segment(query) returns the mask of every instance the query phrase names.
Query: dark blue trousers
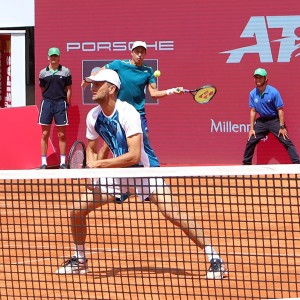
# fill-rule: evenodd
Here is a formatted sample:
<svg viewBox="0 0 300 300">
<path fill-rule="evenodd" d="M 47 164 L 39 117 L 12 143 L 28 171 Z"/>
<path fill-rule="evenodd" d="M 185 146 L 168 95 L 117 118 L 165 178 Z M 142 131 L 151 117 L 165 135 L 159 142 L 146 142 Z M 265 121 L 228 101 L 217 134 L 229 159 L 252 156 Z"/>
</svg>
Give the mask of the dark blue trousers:
<svg viewBox="0 0 300 300">
<path fill-rule="evenodd" d="M 300 164 L 299 156 L 294 145 L 290 139 L 284 139 L 282 135 L 278 136 L 278 133 L 280 129 L 280 124 L 278 118 L 267 118 L 259 117 L 256 121 L 254 128 L 256 135 L 256 139 L 253 135 L 246 144 L 246 148 L 244 154 L 243 165 L 251 165 L 256 145 L 271 132 L 284 147 L 287 151 L 292 163 L 296 164 Z"/>
</svg>

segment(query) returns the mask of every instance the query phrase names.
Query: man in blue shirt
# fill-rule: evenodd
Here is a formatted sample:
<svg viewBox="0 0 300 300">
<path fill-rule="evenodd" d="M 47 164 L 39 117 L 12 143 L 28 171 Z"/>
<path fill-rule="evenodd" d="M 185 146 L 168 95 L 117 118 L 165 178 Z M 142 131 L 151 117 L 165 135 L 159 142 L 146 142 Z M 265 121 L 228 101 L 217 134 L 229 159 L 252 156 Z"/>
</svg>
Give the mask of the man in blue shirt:
<svg viewBox="0 0 300 300">
<path fill-rule="evenodd" d="M 250 117 L 250 129 L 243 160 L 244 165 L 252 165 L 252 158 L 257 144 L 271 132 L 284 147 L 287 151 L 292 163 L 298 164 L 300 163 L 299 156 L 292 142 L 289 138 L 287 130 L 285 126 L 283 106 L 284 104 L 280 94 L 277 89 L 267 84 L 268 81 L 266 69 L 259 68 L 254 71 L 254 79 L 256 86 L 250 93 L 249 97 Z M 256 120 L 257 113 L 260 115 Z"/>
</svg>

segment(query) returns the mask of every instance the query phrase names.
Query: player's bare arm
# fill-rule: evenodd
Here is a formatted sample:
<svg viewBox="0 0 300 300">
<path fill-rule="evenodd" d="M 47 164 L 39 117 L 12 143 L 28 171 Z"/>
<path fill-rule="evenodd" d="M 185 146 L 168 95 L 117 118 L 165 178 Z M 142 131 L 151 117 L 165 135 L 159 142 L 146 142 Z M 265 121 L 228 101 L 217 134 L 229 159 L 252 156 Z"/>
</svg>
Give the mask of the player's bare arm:
<svg viewBox="0 0 300 300">
<path fill-rule="evenodd" d="M 89 166 L 89 162 L 90 163 L 97 160 L 98 151 L 99 139 L 93 140 L 88 139 L 86 151 L 87 165 L 88 166 Z"/>
<path fill-rule="evenodd" d="M 139 163 L 141 158 L 141 148 L 142 134 L 138 133 L 127 138 L 128 152 L 124 154 L 117 157 L 97 160 L 91 161 L 88 160 L 88 167 L 93 168 L 114 168 L 129 167 L 135 165 Z"/>
<path fill-rule="evenodd" d="M 184 94 L 183 87 L 178 87 L 165 90 L 161 90 L 161 91 L 157 89 L 157 87 L 156 83 L 151 83 L 153 84 L 149 84 L 148 87 L 149 92 L 152 98 L 160 98 L 173 94 Z"/>
<path fill-rule="evenodd" d="M 105 66 L 101 67 L 96 67 L 92 70 L 91 75 L 91 76 L 95 76 L 99 71 L 105 69 Z M 84 89 L 89 85 L 92 83 L 88 82 L 84 79 L 83 79 L 81 83 L 81 87 Z M 94 70 L 96 71 L 93 72 L 93 70 Z"/>
<path fill-rule="evenodd" d="M 286 127 L 285 129 L 284 114 L 283 108 L 279 108 L 278 110 L 278 114 L 279 118 L 280 127 L 279 131 L 278 136 L 282 135 L 284 139 L 289 139 L 288 133 Z"/>
<path fill-rule="evenodd" d="M 97 158 L 98 160 L 103 159 L 107 159 L 109 154 L 110 150 L 107 144 L 105 143 L 107 142 L 103 142 L 103 143 L 98 153 L 98 157 Z"/>
<path fill-rule="evenodd" d="M 249 133 L 248 140 L 252 137 L 250 136 L 254 136 L 256 139 L 256 136 L 254 128 L 255 121 L 256 115 L 256 110 L 253 108 L 251 108 L 250 113 L 250 128 Z"/>
<path fill-rule="evenodd" d="M 71 104 L 72 90 L 72 86 L 70 85 L 66 87 L 67 95 L 67 96 L 66 100 L 69 105 Z"/>
</svg>

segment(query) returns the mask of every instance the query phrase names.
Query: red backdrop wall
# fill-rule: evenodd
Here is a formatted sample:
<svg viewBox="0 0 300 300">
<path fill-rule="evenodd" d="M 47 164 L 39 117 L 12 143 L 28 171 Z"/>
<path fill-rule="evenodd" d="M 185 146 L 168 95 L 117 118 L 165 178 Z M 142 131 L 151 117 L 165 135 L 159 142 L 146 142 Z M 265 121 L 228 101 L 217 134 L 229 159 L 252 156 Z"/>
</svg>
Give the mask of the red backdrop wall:
<svg viewBox="0 0 300 300">
<path fill-rule="evenodd" d="M 41 164 L 40 144 L 41 138 L 41 127 L 37 124 L 38 116 L 38 110 L 36 106 L 31 106 L 10 108 L 0 109 L 0 128 L 2 128 L 1 133 L 0 147 L 1 151 L 0 160 L 0 169 L 6 170 L 27 169 L 37 169 Z M 49 166 L 59 166 L 59 157 L 57 157 L 56 152 L 50 139 L 47 153 Z"/>
<path fill-rule="evenodd" d="M 144 40 L 148 43 L 147 60 L 156 61 L 162 74 L 158 81 L 159 89 L 182 86 L 188 89 L 211 83 L 217 86 L 219 92 L 210 104 L 200 105 L 193 101 L 190 95 L 168 97 L 146 106 L 147 116 L 149 122 L 151 142 L 162 164 L 240 164 L 248 134 L 249 115 L 248 98 L 249 91 L 255 86 L 252 78 L 253 70 L 260 66 L 266 68 L 269 74 L 269 83 L 279 89 L 285 102 L 286 121 L 290 136 L 300 150 L 298 91 L 300 19 L 295 13 L 300 10 L 300 2 L 296 0 L 289 1 L 288 7 L 283 1 L 233 1 L 213 0 L 209 1 L 175 0 L 171 3 L 157 0 L 149 1 L 130 2 L 121 0 L 103 1 L 92 0 L 87 3 L 78 0 L 68 1 L 50 1 L 36 0 L 35 52 L 36 68 L 36 96 L 38 106 L 41 98 L 38 86 L 38 71 L 47 65 L 47 51 L 49 47 L 59 47 L 61 51 L 61 63 L 70 68 L 73 76 L 73 97 L 70 109 L 70 125 L 68 129 L 69 148 L 76 139 L 85 140 L 85 115 L 95 104 L 84 104 L 86 100 L 80 85 L 82 79 L 89 71 L 86 66 L 90 62 L 101 65 L 106 61 L 130 58 L 130 44 L 136 40 Z M 260 143 L 255 154 L 254 163 L 290 163 L 289 159 L 283 147 L 271 136 Z M 52 139 L 57 148 L 57 140 L 54 133 Z"/>
</svg>

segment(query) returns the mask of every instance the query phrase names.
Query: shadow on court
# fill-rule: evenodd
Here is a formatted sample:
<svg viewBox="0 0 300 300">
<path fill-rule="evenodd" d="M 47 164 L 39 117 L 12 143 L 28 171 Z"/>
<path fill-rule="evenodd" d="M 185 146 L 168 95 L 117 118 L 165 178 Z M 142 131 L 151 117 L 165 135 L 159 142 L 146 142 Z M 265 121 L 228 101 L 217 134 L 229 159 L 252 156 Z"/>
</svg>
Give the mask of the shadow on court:
<svg viewBox="0 0 300 300">
<path fill-rule="evenodd" d="M 106 271 L 100 272 L 100 274 L 90 272 L 95 278 L 102 277 L 114 277 L 119 275 L 120 276 L 126 275 L 135 277 L 140 275 L 140 276 L 144 277 L 148 274 L 149 277 L 151 277 L 151 274 L 168 274 L 178 276 L 182 276 L 186 277 L 193 278 L 199 277 L 199 274 L 193 274 L 182 269 L 174 268 L 150 268 L 146 267 L 138 268 L 130 267 L 132 268 L 110 268 L 112 269 Z"/>
</svg>

